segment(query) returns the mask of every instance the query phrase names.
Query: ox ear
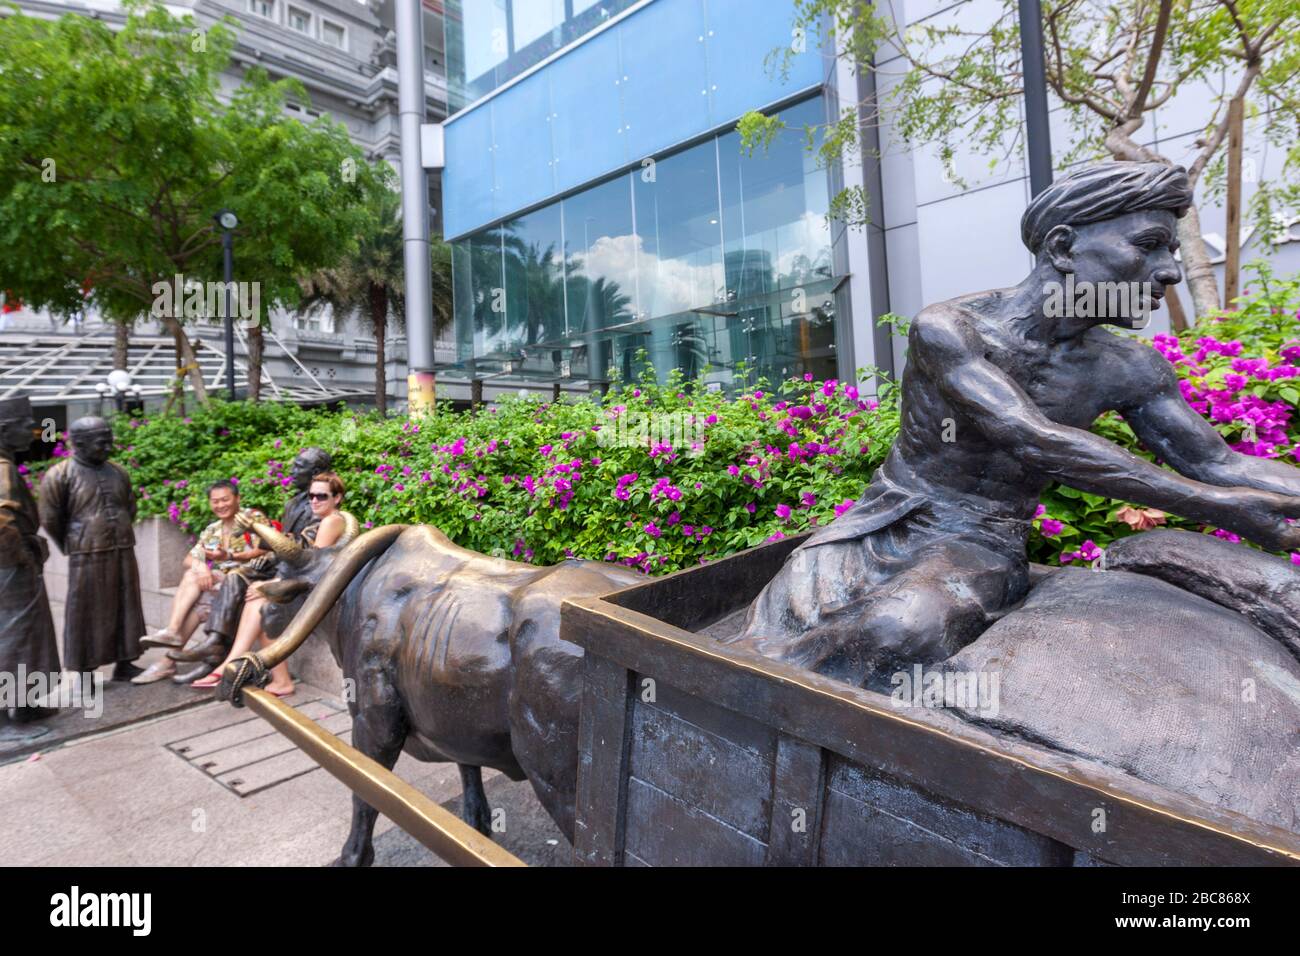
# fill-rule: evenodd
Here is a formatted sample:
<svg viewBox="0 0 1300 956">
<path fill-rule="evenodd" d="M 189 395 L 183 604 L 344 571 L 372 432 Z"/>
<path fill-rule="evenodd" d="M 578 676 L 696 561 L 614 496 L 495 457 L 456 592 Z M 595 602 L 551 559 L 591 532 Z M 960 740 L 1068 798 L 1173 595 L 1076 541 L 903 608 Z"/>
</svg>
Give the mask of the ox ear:
<svg viewBox="0 0 1300 956">
<path fill-rule="evenodd" d="M 308 591 L 312 588 L 312 583 L 308 581 L 299 579 L 291 579 L 267 582 L 260 587 L 261 592 L 270 603 L 277 604 L 284 604 L 292 601 L 295 597 Z"/>
</svg>

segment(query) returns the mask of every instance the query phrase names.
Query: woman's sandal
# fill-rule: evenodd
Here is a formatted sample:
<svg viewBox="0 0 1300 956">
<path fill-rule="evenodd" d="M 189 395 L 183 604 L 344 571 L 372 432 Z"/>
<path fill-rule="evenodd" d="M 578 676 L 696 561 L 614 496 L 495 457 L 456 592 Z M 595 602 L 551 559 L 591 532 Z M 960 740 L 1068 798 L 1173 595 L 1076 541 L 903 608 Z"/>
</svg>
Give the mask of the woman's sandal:
<svg viewBox="0 0 1300 956">
<path fill-rule="evenodd" d="M 190 688 L 201 689 L 212 689 L 217 687 L 221 681 L 221 670 L 217 670 L 208 674 L 207 676 L 194 681 L 189 684 Z"/>
</svg>

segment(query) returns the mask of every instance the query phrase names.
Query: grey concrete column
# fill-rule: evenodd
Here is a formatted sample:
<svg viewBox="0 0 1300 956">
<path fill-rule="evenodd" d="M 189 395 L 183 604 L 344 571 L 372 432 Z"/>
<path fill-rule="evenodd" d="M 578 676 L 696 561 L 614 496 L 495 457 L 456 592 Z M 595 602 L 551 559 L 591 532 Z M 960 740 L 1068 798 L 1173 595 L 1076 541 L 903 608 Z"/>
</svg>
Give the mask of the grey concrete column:
<svg viewBox="0 0 1300 956">
<path fill-rule="evenodd" d="M 831 191 L 852 186 L 862 186 L 867 196 L 869 222 L 858 228 L 848 228 L 841 222 L 832 222 L 832 249 L 835 275 L 848 276 L 836 292 L 837 357 L 839 377 L 857 383 L 856 369 L 874 366 L 891 375 L 896 374 L 891 330 L 876 325 L 876 320 L 890 310 L 885 234 L 883 189 L 879 162 L 875 155 L 881 145 L 876 110 L 875 72 L 869 68 L 855 67 L 847 56 L 836 56 L 831 79 L 834 85 L 827 99 L 828 121 L 835 121 L 842 107 L 855 106 L 859 114 L 862 148 L 857 156 L 847 158 L 831 171 Z M 866 387 L 878 387 L 873 379 Z"/>
<path fill-rule="evenodd" d="M 1050 140 L 1049 107 L 1045 74 L 1041 4 L 1038 0 L 1019 0 L 1019 17 L 1027 148 L 1032 195 L 1036 196 L 1052 184 L 1053 170 Z"/>
</svg>

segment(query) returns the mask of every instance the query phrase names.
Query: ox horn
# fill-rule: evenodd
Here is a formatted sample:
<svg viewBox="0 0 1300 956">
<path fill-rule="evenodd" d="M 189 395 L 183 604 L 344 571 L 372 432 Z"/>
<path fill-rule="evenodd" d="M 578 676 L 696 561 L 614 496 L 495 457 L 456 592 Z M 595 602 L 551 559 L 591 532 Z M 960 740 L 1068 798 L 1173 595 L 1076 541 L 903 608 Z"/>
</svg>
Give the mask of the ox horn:
<svg viewBox="0 0 1300 956">
<path fill-rule="evenodd" d="M 360 526 L 356 517 L 348 511 L 341 511 L 340 513 L 344 519 L 345 527 L 338 543 L 341 545 L 349 543 L 359 535 L 360 531 Z"/>
<path fill-rule="evenodd" d="M 303 546 L 291 536 L 286 534 L 263 522 L 253 521 L 250 526 L 252 530 L 271 551 L 280 559 L 292 564 L 296 564 L 303 551 Z"/>
<path fill-rule="evenodd" d="M 370 531 L 346 545 L 334 558 L 326 572 L 314 587 L 301 608 L 280 637 L 269 646 L 254 653 L 267 670 L 282 662 L 300 646 L 331 609 L 338 598 L 369 561 L 386 551 L 408 526 L 404 525 L 388 525 Z"/>
</svg>

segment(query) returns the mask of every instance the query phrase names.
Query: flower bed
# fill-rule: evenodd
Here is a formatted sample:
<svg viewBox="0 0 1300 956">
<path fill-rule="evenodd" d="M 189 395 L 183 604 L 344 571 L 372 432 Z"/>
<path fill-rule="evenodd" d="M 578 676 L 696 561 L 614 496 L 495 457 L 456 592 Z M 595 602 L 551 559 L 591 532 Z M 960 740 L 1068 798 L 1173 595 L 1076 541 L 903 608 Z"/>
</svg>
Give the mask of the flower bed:
<svg viewBox="0 0 1300 956">
<path fill-rule="evenodd" d="M 433 523 L 467 548 L 544 564 L 576 556 L 618 561 L 651 572 L 676 569 L 823 523 L 853 503 L 888 450 L 899 425 L 893 388 L 874 398 L 836 382 L 789 381 L 774 391 L 758 387 L 733 398 L 673 380 L 660 387 L 649 373 L 640 382 L 616 390 L 603 402 L 548 403 L 513 398 L 473 416 L 443 411 L 416 422 L 348 412 L 306 411 L 284 406 L 215 403 L 189 417 L 118 421 L 118 461 L 128 466 L 137 485 L 141 515 L 166 515 L 188 531 L 210 521 L 203 489 L 219 478 L 237 478 L 244 503 L 278 515 L 288 495 L 286 472 L 298 448 L 316 444 L 329 450 L 348 488 L 346 505 L 364 524 Z"/>
<path fill-rule="evenodd" d="M 515 398 L 473 416 L 442 411 L 417 422 L 339 411 L 307 411 L 292 406 L 217 402 L 187 418 L 117 419 L 118 460 L 130 468 L 143 516 L 163 515 L 190 531 L 210 521 L 204 490 L 216 478 L 238 479 L 244 503 L 278 515 L 288 495 L 286 470 L 298 448 L 316 444 L 329 450 L 348 487 L 346 505 L 365 525 L 424 522 L 436 525 L 464 547 L 542 564 L 573 556 L 617 561 L 654 574 L 679 569 L 831 521 L 859 496 L 899 430 L 897 392 L 889 385 L 873 398 L 842 382 L 793 379 L 773 388 L 761 383 L 731 398 L 674 377 L 660 387 L 649 372 L 640 381 L 616 388 L 603 400 L 551 403 Z M 1300 441 L 1300 281 L 1278 281 L 1261 268 L 1239 310 L 1201 324 L 1179 337 L 1157 335 L 1154 345 L 1177 369 L 1185 398 L 1240 452 L 1295 462 Z M 1053 485 L 1044 495 L 1030 543 L 1031 558 L 1048 563 L 1092 562 L 1113 539 L 1160 525 L 1231 535 L 1133 504 Z M 1100 419 L 1093 430 L 1150 459 L 1127 425 L 1114 413 Z"/>
</svg>

